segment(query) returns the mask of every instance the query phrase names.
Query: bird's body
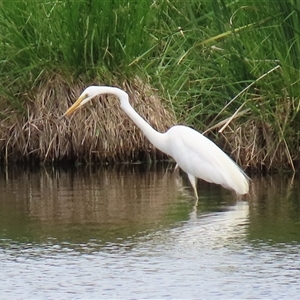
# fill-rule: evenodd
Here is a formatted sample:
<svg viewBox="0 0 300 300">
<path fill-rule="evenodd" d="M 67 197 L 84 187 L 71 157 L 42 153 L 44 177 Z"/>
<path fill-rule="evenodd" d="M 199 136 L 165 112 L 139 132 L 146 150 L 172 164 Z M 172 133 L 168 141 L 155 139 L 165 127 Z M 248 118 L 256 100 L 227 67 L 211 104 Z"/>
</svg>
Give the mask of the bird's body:
<svg viewBox="0 0 300 300">
<path fill-rule="evenodd" d="M 132 107 L 129 102 L 128 94 L 119 88 L 103 86 L 91 86 L 86 89 L 77 100 L 67 111 L 64 115 L 68 115 L 89 101 L 96 96 L 102 94 L 113 94 L 119 98 L 121 107 L 124 111 L 143 132 L 149 140 L 156 148 L 172 157 L 177 163 L 180 168 L 187 173 L 197 199 L 198 197 L 196 185 L 197 177 L 211 183 L 219 184 L 228 189 L 233 190 L 239 195 L 247 194 L 249 190 L 249 179 L 236 163 L 215 144 L 200 133 L 186 126 L 178 125 L 171 127 L 167 132 L 163 133 L 158 132 L 151 127 Z"/>
<path fill-rule="evenodd" d="M 244 173 L 230 157 L 226 154 L 214 143 L 200 133 L 188 127 L 178 125 L 169 129 L 166 133 L 170 150 L 169 155 L 172 156 L 182 170 L 186 172 L 191 180 L 191 176 L 202 179 L 208 182 L 222 185 L 224 188 L 233 190 L 238 194 L 247 194 L 249 188 L 248 179 Z"/>
</svg>

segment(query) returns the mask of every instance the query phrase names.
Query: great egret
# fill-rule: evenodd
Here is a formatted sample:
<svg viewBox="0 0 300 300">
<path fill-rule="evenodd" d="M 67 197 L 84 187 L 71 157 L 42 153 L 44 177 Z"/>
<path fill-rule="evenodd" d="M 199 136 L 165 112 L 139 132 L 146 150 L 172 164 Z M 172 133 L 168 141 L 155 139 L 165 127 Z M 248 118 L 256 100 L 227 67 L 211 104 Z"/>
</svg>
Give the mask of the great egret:
<svg viewBox="0 0 300 300">
<path fill-rule="evenodd" d="M 177 163 L 180 168 L 187 173 L 188 177 L 193 188 L 196 199 L 198 199 L 198 195 L 196 186 L 197 177 L 211 183 L 219 184 L 228 189 L 233 190 L 240 195 L 248 194 L 249 188 L 249 179 L 233 160 L 232 160 L 214 143 L 200 133 L 188 127 L 180 125 L 173 126 L 166 133 L 161 133 L 152 128 L 133 108 L 130 104 L 128 94 L 119 88 L 107 86 L 90 86 L 84 90 L 76 102 L 65 112 L 64 116 L 70 115 L 73 112 L 96 96 L 103 94 L 114 94 L 120 101 L 120 105 L 123 110 L 142 131 L 153 145 L 158 149 L 172 157 Z"/>
</svg>

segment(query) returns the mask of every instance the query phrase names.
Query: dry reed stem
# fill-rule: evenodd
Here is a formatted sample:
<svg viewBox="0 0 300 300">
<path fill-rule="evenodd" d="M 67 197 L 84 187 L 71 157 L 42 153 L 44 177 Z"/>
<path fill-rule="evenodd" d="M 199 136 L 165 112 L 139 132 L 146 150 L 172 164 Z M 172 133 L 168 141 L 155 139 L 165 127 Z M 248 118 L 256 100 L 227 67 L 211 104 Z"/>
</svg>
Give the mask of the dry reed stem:
<svg viewBox="0 0 300 300">
<path fill-rule="evenodd" d="M 294 164 L 299 158 L 296 153 L 292 154 L 285 140 L 280 138 L 274 128 L 266 123 L 259 121 L 249 120 L 242 125 L 232 123 L 222 134 L 222 137 L 225 151 L 230 153 L 233 158 L 241 165 L 252 170 L 259 170 L 263 171 L 273 169 L 283 169 L 289 166 L 293 170 L 295 170 Z"/>
</svg>

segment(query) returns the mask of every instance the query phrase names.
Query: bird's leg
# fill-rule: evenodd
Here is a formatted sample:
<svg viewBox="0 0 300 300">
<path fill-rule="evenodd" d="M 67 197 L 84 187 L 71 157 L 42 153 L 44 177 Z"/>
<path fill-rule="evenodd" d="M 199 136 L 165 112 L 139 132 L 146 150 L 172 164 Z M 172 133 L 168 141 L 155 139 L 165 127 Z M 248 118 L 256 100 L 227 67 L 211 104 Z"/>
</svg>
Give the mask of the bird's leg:
<svg viewBox="0 0 300 300">
<path fill-rule="evenodd" d="M 197 197 L 195 201 L 194 207 L 196 208 L 198 206 L 198 202 L 199 198 Z"/>
<path fill-rule="evenodd" d="M 192 175 L 188 173 L 188 177 L 193 188 L 196 200 L 197 200 L 196 202 L 196 206 L 198 202 L 198 196 L 196 184 L 197 184 L 197 178 Z"/>
</svg>

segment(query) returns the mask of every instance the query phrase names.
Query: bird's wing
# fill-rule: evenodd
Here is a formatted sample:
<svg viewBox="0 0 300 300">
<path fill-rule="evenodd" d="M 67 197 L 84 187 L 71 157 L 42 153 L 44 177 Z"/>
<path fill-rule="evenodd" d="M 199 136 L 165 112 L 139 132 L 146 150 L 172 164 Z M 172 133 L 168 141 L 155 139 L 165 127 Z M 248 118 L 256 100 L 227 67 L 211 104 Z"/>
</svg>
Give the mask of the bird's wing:
<svg viewBox="0 0 300 300">
<path fill-rule="evenodd" d="M 172 156 L 184 171 L 198 178 L 200 178 L 206 181 L 220 184 L 227 188 L 235 190 L 240 193 L 244 192 L 245 188 L 243 187 L 236 187 L 238 182 L 243 182 L 242 186 L 248 185 L 247 178 L 243 172 L 234 161 L 215 144 L 200 133 L 188 127 L 182 126 L 174 126 L 168 132 L 171 137 L 170 139 L 172 152 Z"/>
</svg>

